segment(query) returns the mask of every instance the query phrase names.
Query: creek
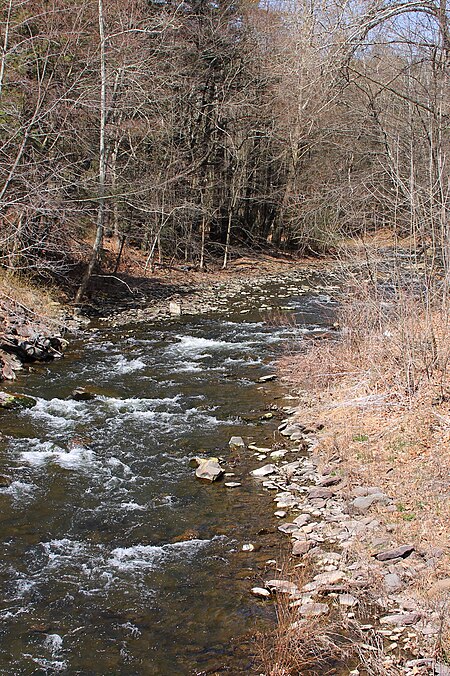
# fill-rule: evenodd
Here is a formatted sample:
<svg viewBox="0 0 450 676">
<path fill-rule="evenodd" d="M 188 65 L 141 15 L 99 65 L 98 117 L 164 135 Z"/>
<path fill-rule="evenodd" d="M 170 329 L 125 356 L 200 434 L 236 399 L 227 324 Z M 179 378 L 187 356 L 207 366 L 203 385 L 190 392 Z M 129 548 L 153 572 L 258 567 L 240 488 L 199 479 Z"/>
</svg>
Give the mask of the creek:
<svg viewBox="0 0 450 676">
<path fill-rule="evenodd" d="M 59 362 L 35 366 L 9 389 L 37 397 L 37 406 L 23 412 L 0 412 L 0 473 L 12 477 L 12 485 L 0 489 L 2 532 L 0 623 L 0 671 L 6 674 L 143 674 L 151 676 L 180 676 L 225 670 L 234 674 L 252 672 L 254 647 L 251 638 L 256 629 L 267 629 L 274 621 L 273 605 L 251 597 L 250 588 L 264 579 L 264 561 L 279 556 L 285 546 L 274 525 L 271 497 L 248 472 L 257 464 L 253 451 L 230 451 L 227 440 L 237 435 L 258 446 L 272 446 L 280 418 L 267 416 L 274 403 L 279 410 L 293 403 L 277 381 L 260 384 L 258 379 L 275 371 L 274 361 L 285 349 L 297 349 L 302 337 L 331 324 L 334 308 L 332 278 L 296 269 L 264 283 L 249 282 L 236 296 L 224 299 L 220 311 L 202 316 L 185 315 L 165 322 L 131 324 L 119 328 L 97 323 L 71 342 L 67 356 Z M 189 458 L 198 454 L 221 456 L 226 469 L 241 486 L 227 489 L 223 481 L 208 485 L 196 479 Z M 74 401 L 69 394 L 79 386 L 90 388 L 98 395 L 91 401 Z M 255 543 L 255 552 L 241 551 L 244 543 Z"/>
</svg>

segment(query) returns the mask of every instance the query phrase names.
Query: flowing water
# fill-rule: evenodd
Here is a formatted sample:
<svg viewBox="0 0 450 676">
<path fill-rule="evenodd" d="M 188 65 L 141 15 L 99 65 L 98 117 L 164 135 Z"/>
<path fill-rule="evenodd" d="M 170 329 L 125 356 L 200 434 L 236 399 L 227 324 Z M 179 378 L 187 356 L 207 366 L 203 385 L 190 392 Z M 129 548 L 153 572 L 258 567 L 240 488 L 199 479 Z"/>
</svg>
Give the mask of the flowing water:
<svg viewBox="0 0 450 676">
<path fill-rule="evenodd" d="M 334 305 L 322 279 L 298 271 L 256 288 L 252 285 L 226 303 L 223 312 L 200 317 L 184 317 L 161 324 L 136 324 L 125 328 L 95 327 L 82 339 L 73 340 L 65 360 L 36 367 L 10 389 L 29 393 L 39 400 L 34 408 L 19 413 L 1 412 L 0 472 L 13 478 L 11 486 L 0 489 L 2 532 L 0 630 L 0 671 L 5 674 L 137 674 L 164 676 L 210 673 L 223 669 L 232 674 L 251 672 L 253 646 L 248 637 L 257 628 L 267 628 L 273 620 L 272 605 L 253 599 L 248 590 L 264 578 L 264 561 L 277 555 L 282 545 L 270 515 L 271 499 L 247 473 L 258 463 L 251 451 L 230 452 L 227 441 L 233 434 L 262 446 L 272 443 L 278 420 L 260 420 L 271 404 L 289 404 L 277 382 L 260 385 L 258 379 L 274 370 L 273 361 L 286 344 L 295 345 L 302 335 L 330 323 Z M 196 480 L 188 459 L 199 453 L 219 455 L 242 487 L 226 488 L 223 482 L 207 485 Z M 76 386 L 91 387 L 98 395 L 93 401 L 79 402 L 69 397 Z M 242 552 L 242 544 L 249 542 L 262 544 L 253 552 Z"/>
</svg>

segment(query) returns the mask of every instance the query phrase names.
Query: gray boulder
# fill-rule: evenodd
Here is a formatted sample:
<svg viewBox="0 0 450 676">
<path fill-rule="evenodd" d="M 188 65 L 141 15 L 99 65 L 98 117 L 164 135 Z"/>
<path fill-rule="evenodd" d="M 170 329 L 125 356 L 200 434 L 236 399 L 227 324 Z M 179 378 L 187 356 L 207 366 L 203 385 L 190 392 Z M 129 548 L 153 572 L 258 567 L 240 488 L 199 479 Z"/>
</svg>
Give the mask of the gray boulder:
<svg viewBox="0 0 450 676">
<path fill-rule="evenodd" d="M 196 458 L 197 463 L 198 461 L 198 466 L 195 474 L 197 478 L 211 482 L 218 480 L 224 473 L 223 467 L 222 469 L 217 458 L 212 458 L 206 459 Z"/>
</svg>

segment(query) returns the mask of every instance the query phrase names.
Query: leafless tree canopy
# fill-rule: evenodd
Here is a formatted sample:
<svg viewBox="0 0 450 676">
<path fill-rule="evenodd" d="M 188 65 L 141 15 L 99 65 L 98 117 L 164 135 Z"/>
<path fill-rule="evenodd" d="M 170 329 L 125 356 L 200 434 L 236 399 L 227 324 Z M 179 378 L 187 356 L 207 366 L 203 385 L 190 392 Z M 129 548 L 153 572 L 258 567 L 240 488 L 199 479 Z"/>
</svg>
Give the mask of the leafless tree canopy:
<svg viewBox="0 0 450 676">
<path fill-rule="evenodd" d="M 280 0 L 257 4 L 247 0 L 189 0 L 179 3 L 161 0 L 8 0 L 3 4 L 0 43 L 0 264 L 9 269 L 33 269 L 40 273 L 64 275 L 82 259 L 88 264 L 80 296 L 101 253 L 104 235 L 145 249 L 149 268 L 158 256 L 179 256 L 202 267 L 209 256 L 220 256 L 225 267 L 232 246 L 293 248 L 298 251 L 320 252 L 332 247 L 338 235 L 383 226 L 413 233 L 418 245 L 432 247 L 437 266 L 449 263 L 449 93 L 450 41 L 449 12 L 445 0 L 347 0 Z"/>
</svg>

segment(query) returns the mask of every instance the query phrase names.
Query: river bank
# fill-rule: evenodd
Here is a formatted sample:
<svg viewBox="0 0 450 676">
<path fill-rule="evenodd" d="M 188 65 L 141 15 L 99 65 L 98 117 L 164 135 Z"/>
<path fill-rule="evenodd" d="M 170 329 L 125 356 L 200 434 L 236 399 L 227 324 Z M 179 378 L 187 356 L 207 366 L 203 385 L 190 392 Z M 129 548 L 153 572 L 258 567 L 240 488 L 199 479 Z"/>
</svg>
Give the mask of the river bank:
<svg viewBox="0 0 450 676">
<path fill-rule="evenodd" d="M 309 457 L 294 465 L 286 483 L 286 466 L 268 471 L 266 488 L 281 491 L 287 514 L 274 513 L 283 521 L 279 529 L 292 539 L 292 557 L 264 588 L 281 596 L 280 624 L 265 662 L 265 674 L 321 673 L 332 663 L 340 674 L 450 674 L 448 664 L 449 636 L 448 609 L 450 578 L 448 531 L 449 511 L 449 407 L 445 384 L 445 361 L 418 384 L 409 395 L 401 375 L 404 355 L 405 324 L 392 322 L 387 331 L 386 326 L 360 333 L 359 342 L 344 324 L 340 340 L 312 345 L 308 351 L 281 359 L 280 372 L 289 391 L 300 399 L 282 433 L 308 447 Z M 437 339 L 433 349 L 442 358 L 446 344 L 443 318 L 436 314 L 432 319 Z M 411 317 L 417 335 L 426 336 L 419 311 Z"/>
</svg>

